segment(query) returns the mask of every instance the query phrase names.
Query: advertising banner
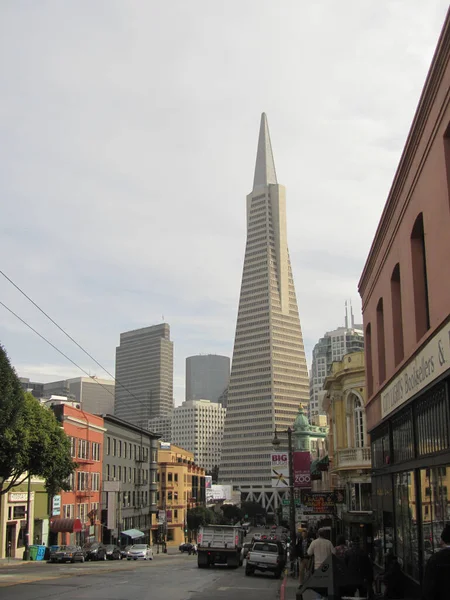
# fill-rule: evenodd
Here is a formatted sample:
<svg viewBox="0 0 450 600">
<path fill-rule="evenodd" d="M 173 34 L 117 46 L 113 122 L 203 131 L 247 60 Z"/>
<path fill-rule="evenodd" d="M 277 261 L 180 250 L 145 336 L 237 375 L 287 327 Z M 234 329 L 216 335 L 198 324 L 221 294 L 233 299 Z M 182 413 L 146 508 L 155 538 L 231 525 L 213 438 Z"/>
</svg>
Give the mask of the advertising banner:
<svg viewBox="0 0 450 600">
<path fill-rule="evenodd" d="M 335 512 L 336 500 L 334 492 L 310 492 L 302 491 L 301 498 L 305 513 L 314 514 L 332 514 Z"/>
<path fill-rule="evenodd" d="M 289 457 L 287 452 L 280 452 L 278 453 L 271 453 L 271 474 L 272 488 L 289 488 Z"/>
<path fill-rule="evenodd" d="M 310 471 L 311 461 L 311 456 L 309 451 L 295 451 L 293 454 L 294 485 L 295 488 L 311 488 L 311 475 Z"/>
<path fill-rule="evenodd" d="M 53 495 L 52 508 L 52 516 L 60 516 L 61 512 L 61 495 L 55 495 L 54 497 Z"/>
<path fill-rule="evenodd" d="M 205 476 L 205 488 L 207 489 L 211 489 L 212 485 L 212 476 Z"/>
</svg>

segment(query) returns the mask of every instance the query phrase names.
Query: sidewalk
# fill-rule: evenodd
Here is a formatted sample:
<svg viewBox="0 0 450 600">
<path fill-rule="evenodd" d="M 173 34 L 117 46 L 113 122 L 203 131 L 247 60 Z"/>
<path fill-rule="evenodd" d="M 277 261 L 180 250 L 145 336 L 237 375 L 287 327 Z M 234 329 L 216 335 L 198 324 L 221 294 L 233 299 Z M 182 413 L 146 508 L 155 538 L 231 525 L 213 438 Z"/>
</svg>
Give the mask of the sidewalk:
<svg viewBox="0 0 450 600">
<path fill-rule="evenodd" d="M 299 587 L 298 578 L 294 578 L 286 575 L 283 580 L 280 590 L 280 600 L 296 600 L 296 593 Z M 315 600 L 316 596 L 315 592 L 311 590 L 307 590 L 303 595 L 303 600 Z"/>
</svg>

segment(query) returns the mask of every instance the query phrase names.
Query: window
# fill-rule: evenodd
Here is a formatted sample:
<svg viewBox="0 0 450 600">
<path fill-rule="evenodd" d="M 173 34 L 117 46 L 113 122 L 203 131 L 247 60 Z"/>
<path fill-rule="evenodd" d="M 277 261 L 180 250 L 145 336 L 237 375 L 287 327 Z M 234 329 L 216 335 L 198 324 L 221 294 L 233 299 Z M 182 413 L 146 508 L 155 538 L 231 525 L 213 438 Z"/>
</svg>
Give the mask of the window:
<svg viewBox="0 0 450 600">
<path fill-rule="evenodd" d="M 170 473 L 169 471 L 168 476 L 167 478 L 168 482 L 172 482 L 173 478 L 173 476 L 171 472 Z"/>
<path fill-rule="evenodd" d="M 122 442 L 120 439 L 118 442 L 118 457 L 121 457 L 122 455 Z"/>
<path fill-rule="evenodd" d="M 68 487 L 70 488 L 66 491 L 73 491 L 74 489 L 75 477 L 74 473 L 71 473 L 68 478 L 67 481 Z"/>
<path fill-rule="evenodd" d="M 117 454 L 117 441 L 114 437 L 113 442 L 113 456 L 116 456 Z"/>
<path fill-rule="evenodd" d="M 108 435 L 107 440 L 107 447 L 106 449 L 107 455 L 110 455 L 111 449 L 111 439 Z"/>
<path fill-rule="evenodd" d="M 373 375 L 372 352 L 372 343 L 371 324 L 369 323 L 366 328 L 366 342 L 365 346 L 366 358 L 366 371 L 367 387 L 368 397 L 371 397 L 373 393 Z"/>
<path fill-rule="evenodd" d="M 87 440 L 83 440 L 81 439 L 79 440 L 78 441 L 78 458 L 83 459 L 87 459 L 88 457 L 88 447 Z"/>
<path fill-rule="evenodd" d="M 87 490 L 88 488 L 88 483 L 89 473 L 87 472 L 78 471 L 77 474 L 77 490 L 82 491 Z"/>
<path fill-rule="evenodd" d="M 354 404 L 353 408 L 354 412 L 354 422 L 355 448 L 363 448 L 365 444 L 365 436 L 364 413 L 364 408 L 360 399 L 356 396 L 354 396 Z"/>
<path fill-rule="evenodd" d="M 419 580 L 418 563 L 418 542 L 416 514 L 416 504 L 414 478 L 414 474 L 412 471 L 395 474 L 394 485 L 395 515 L 396 533 L 395 539 L 396 543 L 396 553 L 403 563 L 403 570 L 415 580 Z"/>
<path fill-rule="evenodd" d="M 107 464 L 106 467 L 106 478 L 109 482 L 110 478 L 110 464 Z"/>
<path fill-rule="evenodd" d="M 76 451 L 77 441 L 75 437 L 70 437 L 70 448 L 71 456 L 72 458 L 76 457 Z"/>
<path fill-rule="evenodd" d="M 74 505 L 72 504 L 66 504 L 68 505 L 63 505 L 63 518 L 68 518 L 73 519 L 74 517 Z"/>
<path fill-rule="evenodd" d="M 13 519 L 25 519 L 26 517 L 26 506 L 24 505 L 13 506 Z"/>
<path fill-rule="evenodd" d="M 100 473 L 92 473 L 92 491 L 99 491 L 100 489 Z"/>
<path fill-rule="evenodd" d="M 100 444 L 96 442 L 93 442 L 92 445 L 92 459 L 95 461 L 100 461 Z"/>
<path fill-rule="evenodd" d="M 415 222 L 411 235 L 411 248 L 413 287 L 416 333 L 416 337 L 417 341 L 422 338 L 430 326 L 427 273 L 423 214 L 420 213 Z"/>
<path fill-rule="evenodd" d="M 448 410 L 445 383 L 441 383 L 433 388 L 425 395 L 419 399 L 416 405 L 415 412 L 417 427 L 417 436 L 418 456 L 424 456 L 445 450 L 449 447 Z"/>
<path fill-rule="evenodd" d="M 396 463 L 413 459 L 415 447 L 413 436 L 413 427 L 412 412 L 410 408 L 404 411 L 397 417 L 392 420 L 392 437 L 394 461 Z"/>
<path fill-rule="evenodd" d="M 81 519 L 82 524 L 86 523 L 87 519 L 88 511 L 88 504 L 86 503 L 82 503 L 84 504 L 79 504 L 77 508 L 77 518 Z"/>
<path fill-rule="evenodd" d="M 381 297 L 378 303 L 376 312 L 377 332 L 377 347 L 378 369 L 379 385 L 386 379 L 386 369 L 385 346 L 384 321 L 384 313 L 383 300 Z"/>
<path fill-rule="evenodd" d="M 392 273 L 391 280 L 391 295 L 392 309 L 393 329 L 394 357 L 395 365 L 397 365 L 403 360 L 404 356 L 403 325 L 401 288 L 400 269 L 400 265 L 397 263 Z"/>
<path fill-rule="evenodd" d="M 174 480 L 177 484 L 178 482 L 178 475 L 176 472 L 174 475 Z"/>
</svg>

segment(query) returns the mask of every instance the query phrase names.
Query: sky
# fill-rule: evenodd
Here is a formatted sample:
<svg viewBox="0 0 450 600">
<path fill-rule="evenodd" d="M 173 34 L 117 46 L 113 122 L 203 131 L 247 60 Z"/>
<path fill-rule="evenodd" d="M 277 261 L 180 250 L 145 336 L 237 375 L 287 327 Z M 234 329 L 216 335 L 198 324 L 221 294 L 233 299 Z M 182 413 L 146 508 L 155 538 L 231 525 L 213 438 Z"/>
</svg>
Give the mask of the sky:
<svg viewBox="0 0 450 600">
<path fill-rule="evenodd" d="M 310 364 L 312 348 L 324 332 L 344 324 L 344 300 L 352 300 L 356 321 L 361 321 L 358 282 L 404 146 L 448 6 L 444 0 L 325 0 L 305 1 L 231 0 L 225 3 L 208 0 L 95 0 L 45 1 L 3 0 L 0 7 L 0 268 L 112 374 L 120 332 L 168 321 L 174 346 L 174 394 L 177 405 L 184 400 L 185 357 L 201 353 L 232 354 L 245 244 L 245 203 L 252 186 L 261 111 L 267 112 L 278 179 L 287 189 L 288 238 L 306 353 Z M 0 339 L 19 375 L 45 382 L 84 374 L 0 305 Z M 39 313 L 7 280 L 0 276 L 0 300 L 91 375 L 105 376 L 101 369 Z"/>
</svg>

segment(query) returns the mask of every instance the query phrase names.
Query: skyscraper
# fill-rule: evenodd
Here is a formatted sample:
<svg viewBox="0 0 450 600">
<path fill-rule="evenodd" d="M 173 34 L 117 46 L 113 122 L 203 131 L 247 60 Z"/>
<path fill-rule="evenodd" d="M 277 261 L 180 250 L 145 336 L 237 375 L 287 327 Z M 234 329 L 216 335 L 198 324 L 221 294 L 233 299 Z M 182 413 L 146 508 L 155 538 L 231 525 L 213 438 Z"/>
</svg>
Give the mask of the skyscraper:
<svg viewBox="0 0 450 600">
<path fill-rule="evenodd" d="M 246 499 L 258 501 L 269 510 L 275 510 L 279 500 L 278 491 L 271 488 L 270 459 L 274 429 L 285 430 L 293 424 L 300 404 L 309 400 L 309 381 L 296 297 L 287 243 L 285 188 L 277 180 L 266 115 L 262 114 L 253 187 L 247 198 L 247 238 L 228 398 L 221 465 L 219 476 L 221 482 L 229 482 L 241 489 Z M 287 438 L 281 434 L 279 439 L 287 446 Z"/>
<path fill-rule="evenodd" d="M 197 355 L 186 358 L 186 401 L 193 400 L 206 399 L 217 403 L 227 388 L 229 383 L 230 371 L 230 361 L 229 357 L 219 355 L 209 354 L 207 355 Z"/>
<path fill-rule="evenodd" d="M 364 349 L 364 344 L 363 325 L 354 323 L 353 311 L 350 303 L 350 322 L 348 316 L 348 308 L 346 303 L 345 327 L 339 327 L 332 331 L 326 332 L 314 347 L 312 355 L 312 363 L 310 377 L 310 391 L 309 416 L 311 419 L 317 415 L 324 414 L 322 404 L 325 393 L 323 390 L 323 384 L 330 371 L 333 362 L 342 360 L 343 356 L 350 353 L 360 351 Z"/>
<path fill-rule="evenodd" d="M 170 328 L 168 324 L 165 323 L 131 331 L 120 334 L 120 344 L 116 350 L 115 416 L 140 426 L 147 426 L 148 420 L 157 417 L 167 417 L 172 413 L 174 405 L 173 394 L 173 343 L 170 339 Z"/>
</svg>

